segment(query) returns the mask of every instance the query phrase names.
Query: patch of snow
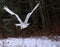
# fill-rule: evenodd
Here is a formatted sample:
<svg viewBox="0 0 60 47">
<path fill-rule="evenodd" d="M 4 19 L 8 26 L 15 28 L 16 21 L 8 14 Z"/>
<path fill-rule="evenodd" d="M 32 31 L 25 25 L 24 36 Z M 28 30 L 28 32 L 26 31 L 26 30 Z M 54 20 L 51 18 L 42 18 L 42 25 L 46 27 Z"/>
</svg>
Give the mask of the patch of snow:
<svg viewBox="0 0 60 47">
<path fill-rule="evenodd" d="M 60 47 L 60 40 L 57 41 L 55 40 L 50 39 L 46 37 L 41 37 L 39 38 L 9 38 L 1 40 L 0 41 L 0 47 Z"/>
<path fill-rule="evenodd" d="M 3 47 L 3 40 L 0 40 L 0 47 Z"/>
</svg>

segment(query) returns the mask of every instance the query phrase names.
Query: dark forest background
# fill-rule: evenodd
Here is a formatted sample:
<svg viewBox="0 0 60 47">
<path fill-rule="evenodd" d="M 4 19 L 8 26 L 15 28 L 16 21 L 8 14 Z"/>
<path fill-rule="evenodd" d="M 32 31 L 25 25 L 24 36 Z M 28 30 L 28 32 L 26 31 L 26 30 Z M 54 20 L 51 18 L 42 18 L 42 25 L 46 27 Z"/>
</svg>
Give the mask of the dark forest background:
<svg viewBox="0 0 60 47">
<path fill-rule="evenodd" d="M 4 37 L 2 38 L 9 37 L 26 37 L 35 36 L 48 35 L 46 36 L 54 34 L 60 35 L 60 0 L 0 0 L 0 37 Z M 7 6 L 14 12 L 18 14 L 20 18 L 24 21 L 25 18 L 27 13 L 28 13 L 34 8 L 37 3 L 40 3 L 40 5 L 35 11 L 32 15 L 29 20 L 29 23 L 31 23 L 29 27 L 25 29 L 21 30 L 20 27 L 17 27 L 13 24 L 18 23 L 19 23 L 16 18 L 15 16 L 9 14 L 5 11 L 3 10 L 3 6 Z"/>
</svg>

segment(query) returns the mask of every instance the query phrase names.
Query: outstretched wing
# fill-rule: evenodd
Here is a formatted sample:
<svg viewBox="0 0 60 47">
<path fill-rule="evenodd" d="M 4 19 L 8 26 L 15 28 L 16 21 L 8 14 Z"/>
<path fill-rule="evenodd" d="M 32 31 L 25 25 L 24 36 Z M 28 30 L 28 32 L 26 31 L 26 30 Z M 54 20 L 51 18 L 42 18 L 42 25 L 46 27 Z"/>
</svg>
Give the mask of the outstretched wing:
<svg viewBox="0 0 60 47">
<path fill-rule="evenodd" d="M 9 14 L 14 15 L 15 13 L 11 11 L 8 7 L 4 6 L 3 5 L 4 8 L 3 9 L 9 13 Z"/>
<path fill-rule="evenodd" d="M 40 3 L 38 3 L 33 10 L 29 13 L 28 13 L 24 22 L 25 23 L 27 23 L 29 19 L 29 18 L 34 11 L 36 10 Z"/>
<path fill-rule="evenodd" d="M 5 8 L 2 8 L 10 14 L 13 15 L 15 15 L 18 21 L 21 22 L 22 22 L 18 15 L 11 11 L 8 7 L 4 6 L 3 7 Z"/>
</svg>

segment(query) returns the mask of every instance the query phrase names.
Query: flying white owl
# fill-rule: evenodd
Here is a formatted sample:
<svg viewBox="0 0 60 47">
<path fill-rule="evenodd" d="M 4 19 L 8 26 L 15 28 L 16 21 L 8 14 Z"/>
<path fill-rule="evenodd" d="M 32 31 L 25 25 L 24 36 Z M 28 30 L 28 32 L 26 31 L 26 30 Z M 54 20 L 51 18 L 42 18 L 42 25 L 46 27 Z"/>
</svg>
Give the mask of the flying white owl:
<svg viewBox="0 0 60 47">
<path fill-rule="evenodd" d="M 21 17 L 20 19 L 19 16 L 15 13 L 11 11 L 8 7 L 4 6 L 3 7 L 5 8 L 2 8 L 10 14 L 13 15 L 15 15 L 17 19 L 20 23 L 19 24 L 15 24 L 16 26 L 20 26 L 21 28 L 22 29 L 27 28 L 29 25 L 28 21 L 32 13 L 36 10 L 40 3 L 38 3 L 32 11 L 28 13 L 23 23 L 22 19 L 21 21 Z"/>
</svg>

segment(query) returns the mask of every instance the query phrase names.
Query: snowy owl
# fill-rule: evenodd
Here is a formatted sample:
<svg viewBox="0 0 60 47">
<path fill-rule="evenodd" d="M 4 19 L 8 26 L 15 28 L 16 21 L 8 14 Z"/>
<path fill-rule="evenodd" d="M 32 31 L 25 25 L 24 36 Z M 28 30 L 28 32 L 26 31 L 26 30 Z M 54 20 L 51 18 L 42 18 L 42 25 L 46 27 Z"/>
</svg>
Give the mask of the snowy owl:
<svg viewBox="0 0 60 47">
<path fill-rule="evenodd" d="M 14 15 L 15 15 L 17 19 L 20 23 L 14 25 L 22 27 L 20 28 L 22 29 L 27 28 L 29 25 L 28 21 L 32 13 L 36 10 L 40 3 L 38 3 L 31 12 L 28 13 L 23 23 L 22 19 L 21 21 L 21 17 L 20 19 L 19 16 L 15 13 L 10 10 L 7 6 L 3 6 L 3 9 L 9 13 L 9 14 Z"/>
</svg>

